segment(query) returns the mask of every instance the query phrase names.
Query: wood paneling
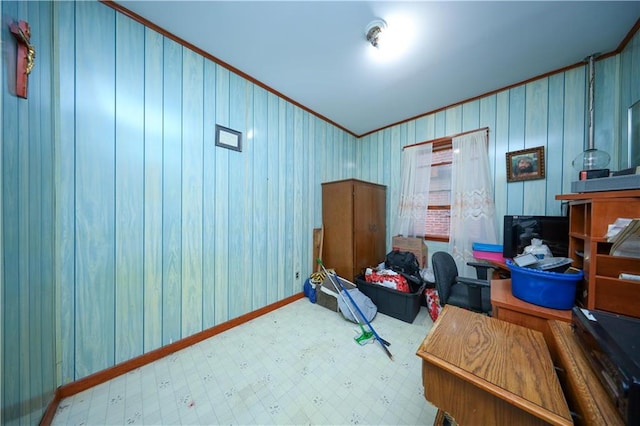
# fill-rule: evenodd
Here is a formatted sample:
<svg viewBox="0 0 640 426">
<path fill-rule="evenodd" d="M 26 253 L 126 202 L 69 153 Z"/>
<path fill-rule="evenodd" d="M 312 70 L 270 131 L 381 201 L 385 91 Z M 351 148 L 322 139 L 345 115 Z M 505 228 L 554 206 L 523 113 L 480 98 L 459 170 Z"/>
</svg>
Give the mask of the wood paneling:
<svg viewBox="0 0 640 426">
<path fill-rule="evenodd" d="M 131 126 L 131 122 L 144 123 L 144 58 L 136 53 L 144 46 L 144 27 L 120 15 L 116 14 L 116 69 L 115 104 L 116 118 L 115 141 L 115 338 L 115 363 L 121 362 L 143 353 L 144 305 L 143 281 L 144 277 L 144 132 L 143 126 Z"/>
<path fill-rule="evenodd" d="M 569 163 L 584 147 L 585 70 L 579 67 L 525 87 L 517 87 L 385 129 L 356 141 L 353 136 L 185 48 L 98 2 L 40 2 L 2 1 L 2 16 L 29 21 L 38 51 L 27 100 L 18 100 L 11 91 L 12 67 L 3 62 L 2 131 L 2 322 L 3 336 L 2 391 L 2 424 L 36 423 L 56 386 L 87 376 L 141 352 L 146 353 L 202 329 L 209 328 L 299 292 L 311 268 L 312 229 L 321 226 L 321 182 L 357 177 L 387 186 L 387 244 L 391 239 L 392 220 L 399 194 L 401 148 L 405 145 L 489 125 L 497 215 L 506 214 L 507 206 L 524 206 L 532 182 L 505 184 L 504 154 L 515 146 L 546 145 L 548 154 L 545 213 L 559 212 L 558 202 L 548 198 L 558 192 L 568 192 L 574 176 Z M 620 56 L 597 62 L 596 106 L 599 138 L 618 132 L 620 144 L 611 154 L 626 160 L 626 107 L 640 97 L 640 35 L 635 36 Z M 243 131 L 244 144 L 242 154 L 215 147 L 212 134 L 216 122 Z M 3 61 L 15 54 L 6 26 L 2 28 Z M 545 105 L 543 86 L 548 85 L 546 113 L 537 110 Z M 533 104 L 522 95 L 534 91 Z"/>
<path fill-rule="evenodd" d="M 202 318 L 203 240 L 203 167 L 204 147 L 203 86 L 204 62 L 202 57 L 188 50 L 183 50 L 183 100 L 181 127 L 182 131 L 181 140 L 182 160 L 181 193 L 182 215 L 181 233 L 183 254 L 182 259 L 182 303 L 181 336 L 188 336 L 202 330 Z"/>
<path fill-rule="evenodd" d="M 507 213 L 507 205 L 509 197 L 507 189 L 509 185 L 506 180 L 506 161 L 505 154 L 510 151 L 509 146 L 509 92 L 506 91 L 496 94 L 496 120 L 495 129 L 489 128 L 489 134 L 494 133 L 496 138 L 495 167 L 494 173 L 495 178 L 494 183 L 494 194 L 496 213 L 498 220 L 498 224 L 500 224 L 499 218 Z"/>
<path fill-rule="evenodd" d="M 9 420 L 18 425 L 18 419 L 24 415 L 21 403 L 24 399 L 25 392 L 21 390 L 21 384 L 28 380 L 28 376 L 23 376 L 24 369 L 21 364 L 22 359 L 21 354 L 24 342 L 19 337 L 29 330 L 29 324 L 24 324 L 21 320 L 21 311 L 29 312 L 28 305 L 22 305 L 20 293 L 29 288 L 23 285 L 29 282 L 28 277 L 21 274 L 20 257 L 28 257 L 25 248 L 26 242 L 22 241 L 20 229 L 27 225 L 20 220 L 21 214 L 28 214 L 20 208 L 18 184 L 28 175 L 29 169 L 21 171 L 19 159 L 19 151 L 23 141 L 20 137 L 20 129 L 25 127 L 25 120 L 19 121 L 21 115 L 26 115 L 26 109 L 15 95 L 8 92 L 7 88 L 3 85 L 2 107 L 3 111 L 2 142 L 2 193 L 3 275 L 3 287 L 1 292 L 3 296 L 2 363 L 3 373 L 2 394 L 2 424 Z M 3 3 L 2 8 L 3 15 L 26 18 L 26 11 L 19 10 L 17 3 Z M 7 57 L 15 57 L 17 51 L 14 44 L 2 44 L 7 46 Z M 7 27 L 3 25 L 3 40 L 11 38 Z M 3 75 L 11 71 L 3 67 Z M 15 350 L 7 350 L 11 346 Z M 30 90 L 29 95 L 35 96 Z M 15 76 L 10 80 L 15 81 Z"/>
<path fill-rule="evenodd" d="M 75 39 L 76 57 L 86 66 L 76 66 L 75 96 L 75 117 L 62 117 L 75 121 L 75 251 L 75 296 L 76 300 L 75 321 L 75 350 L 76 354 L 75 375 L 81 377 L 114 364 L 115 325 L 115 246 L 114 242 L 115 222 L 115 130 L 116 125 L 115 102 L 115 12 L 106 8 L 100 8 L 89 2 L 80 2 L 76 8 L 76 32 L 83 35 Z"/>
<path fill-rule="evenodd" d="M 31 28 L 31 42 L 38 47 L 37 64 L 29 76 L 28 99 L 17 98 L 15 94 L 15 64 L 16 52 L 14 40 L 6 25 L 2 26 L 3 54 L 1 76 L 3 82 L 0 109 L 2 124 L 0 128 L 0 186 L 2 195 L 0 217 L 0 281 L 0 335 L 2 339 L 0 343 L 0 423 L 4 425 L 31 424 L 37 423 L 54 393 L 56 385 L 56 295 L 54 273 L 54 187 L 54 113 L 53 82 L 49 74 L 52 64 L 52 4 L 41 2 L 9 2 L 0 4 L 0 13 L 4 22 L 26 20 Z"/>
<path fill-rule="evenodd" d="M 638 77 L 640 74 L 640 35 L 636 34 L 631 40 L 620 55 L 620 76 L 615 80 L 619 81 L 620 93 L 620 109 L 621 119 L 618 123 L 620 142 L 620 147 L 626 147 L 628 140 L 628 132 L 626 115 L 629 107 L 636 102 L 640 100 L 640 80 Z M 623 168 L 628 167 L 628 151 L 625 149 L 619 149 L 619 156 L 618 167 Z"/>
<path fill-rule="evenodd" d="M 182 93 L 182 47 L 170 39 L 164 39 L 163 66 L 163 92 L 162 129 L 163 133 L 162 184 L 162 289 L 162 345 L 169 344 L 181 337 L 182 293 L 181 289 L 182 267 L 182 196 L 181 192 L 182 168 L 182 131 L 181 127 Z"/>
<path fill-rule="evenodd" d="M 144 157 L 144 193 L 143 197 L 144 209 L 144 242 L 143 277 L 142 290 L 144 295 L 142 312 L 144 329 L 143 346 L 144 353 L 162 347 L 162 321 L 163 269 L 162 265 L 163 211 L 163 142 L 162 121 L 163 39 L 158 33 L 145 28 L 144 51 L 144 119 L 143 123 Z"/>
<path fill-rule="evenodd" d="M 585 149 L 586 139 L 586 63 L 584 67 L 574 68 L 449 108 L 367 135 L 359 140 L 356 163 L 359 167 L 357 177 L 388 186 L 389 211 L 388 242 L 393 234 L 393 213 L 397 207 L 400 181 L 401 148 L 411 144 L 447 136 L 485 126 L 489 127 L 489 154 L 491 173 L 494 179 L 494 197 L 498 223 L 505 214 L 534 214 L 561 215 L 561 204 L 553 197 L 557 194 L 570 192 L 571 182 L 576 180 L 577 172 L 571 167 L 572 160 Z M 612 158 L 611 169 L 619 168 L 617 164 L 626 160 L 626 133 L 626 107 L 640 97 L 640 79 L 630 75 L 632 70 L 640 68 L 640 57 L 637 53 L 640 42 L 640 35 L 636 34 L 621 54 L 597 61 L 595 107 L 596 115 L 596 148 L 608 151 Z M 505 156 L 507 152 L 538 146 L 545 146 L 546 179 L 506 183 Z M 379 157 L 385 158 L 382 169 L 371 169 L 370 164 L 379 164 Z"/>
<path fill-rule="evenodd" d="M 561 206 L 555 200 L 555 195 L 564 192 L 563 182 L 565 175 L 569 175 L 574 179 L 576 175 L 568 161 L 570 161 L 563 153 L 563 149 L 557 149 L 563 146 L 562 131 L 564 124 L 563 104 L 564 78 L 562 74 L 557 74 L 549 77 L 548 88 L 548 119 L 547 130 L 545 147 L 546 179 L 546 195 L 544 203 L 546 215 L 559 215 L 562 213 Z"/>
<path fill-rule="evenodd" d="M 251 151 L 246 142 L 242 152 L 228 151 L 229 173 L 227 178 L 229 183 L 229 197 L 226 202 L 229 206 L 228 229 L 228 244 L 229 256 L 228 260 L 229 272 L 229 281 L 234 284 L 229 286 L 229 318 L 234 318 L 250 310 L 250 303 L 249 290 L 251 283 L 247 276 L 247 266 L 246 256 L 251 247 L 250 226 L 252 222 L 250 215 L 251 196 L 240 196 L 240 194 L 251 194 L 248 177 L 247 162 Z M 252 84 L 234 74 L 229 74 L 229 123 L 220 123 L 243 132 L 246 140 L 246 127 L 244 111 L 250 107 L 245 91 L 254 89 Z"/>
<path fill-rule="evenodd" d="M 525 148 L 533 148 L 539 146 L 545 147 L 545 157 L 553 154 L 547 145 L 548 123 L 548 79 L 546 78 L 528 83 L 525 87 L 525 123 L 524 134 Z M 522 207 L 522 211 L 528 214 L 545 215 L 546 189 L 546 184 L 548 180 L 546 173 L 546 161 L 545 163 L 545 179 L 541 179 L 528 181 L 526 186 L 522 183 L 512 183 L 508 186 L 522 186 L 524 191 Z"/>
<path fill-rule="evenodd" d="M 311 273 L 312 228 L 321 226 L 320 181 L 354 174 L 355 138 L 186 48 L 97 2 L 61 3 L 55 22 L 61 31 L 60 68 L 71 71 L 60 75 L 60 87 L 65 89 L 60 109 L 61 135 L 57 143 L 65 155 L 55 158 L 64 169 L 59 171 L 60 220 L 57 229 L 66 252 L 59 253 L 61 297 L 60 307 L 61 384 L 73 381 L 301 292 L 304 279 Z M 214 128 L 217 123 L 243 132 L 243 152 L 229 151 L 214 145 Z"/>
<path fill-rule="evenodd" d="M 586 140 L 587 134 L 585 118 L 586 118 L 586 68 L 575 68 L 564 73 L 564 89 L 561 100 L 563 104 L 563 112 L 564 122 L 562 130 L 562 134 L 561 145 L 556 147 L 548 145 L 549 150 L 561 148 L 563 159 L 562 165 L 565 172 L 563 175 L 563 189 L 562 193 L 567 193 L 571 192 L 571 182 L 576 180 L 576 173 L 572 166 L 572 160 L 586 148 Z"/>
<path fill-rule="evenodd" d="M 59 292 L 57 304 L 59 319 L 59 328 L 56 342 L 60 352 L 60 370 L 57 384 L 67 383 L 75 379 L 75 314 L 76 310 L 75 287 L 75 131 L 75 120 L 56 120 L 58 127 L 55 140 L 56 154 L 55 201 L 56 229 L 56 285 Z M 57 34 L 57 44 L 55 48 L 55 54 L 58 58 L 60 74 L 67 77 L 58 81 L 59 117 L 73 116 L 75 112 L 75 70 L 74 31 L 63 31 Z M 56 5 L 55 11 L 59 22 L 73 22 L 75 7 L 71 2 L 61 2 Z"/>
<path fill-rule="evenodd" d="M 509 107 L 508 148 L 508 152 L 524 149 L 526 146 L 525 134 L 526 94 L 526 86 L 519 86 L 509 90 Z M 524 214 L 525 194 L 525 182 L 514 182 L 507 184 L 507 210 L 506 214 Z M 527 181 L 527 186 L 532 183 L 536 183 L 533 181 Z M 506 167 L 506 161 L 503 161 L 502 167 Z"/>
</svg>

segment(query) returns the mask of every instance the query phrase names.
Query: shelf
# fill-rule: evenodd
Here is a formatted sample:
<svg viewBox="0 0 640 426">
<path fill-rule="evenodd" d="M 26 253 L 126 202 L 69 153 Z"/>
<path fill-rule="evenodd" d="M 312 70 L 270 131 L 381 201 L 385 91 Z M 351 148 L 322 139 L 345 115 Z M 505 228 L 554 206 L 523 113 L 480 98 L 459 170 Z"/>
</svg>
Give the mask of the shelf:
<svg viewBox="0 0 640 426">
<path fill-rule="evenodd" d="M 589 237 L 589 236 L 583 233 L 574 232 L 570 232 L 569 235 L 571 237 L 582 239 L 585 239 Z"/>
<path fill-rule="evenodd" d="M 589 309 L 600 309 L 620 314 L 640 317 L 640 305 L 636 304 L 640 297 L 640 282 L 618 279 L 621 272 L 640 274 L 640 258 L 613 256 L 609 255 L 612 245 L 605 236 L 609 225 L 621 217 L 637 217 L 640 206 L 640 190 L 625 190 L 575 194 L 556 195 L 557 200 L 569 200 L 570 231 L 569 236 L 569 252 L 574 260 L 573 266 L 583 269 L 584 279 L 578 285 L 576 303 Z M 577 256 L 575 252 L 581 252 L 583 256 Z"/>
<path fill-rule="evenodd" d="M 610 191 L 604 191 L 584 193 L 576 193 L 556 195 L 555 198 L 557 200 L 585 200 L 602 199 L 609 198 L 636 197 L 640 197 L 640 189 L 636 189 L 632 190 Z"/>
<path fill-rule="evenodd" d="M 597 275 L 600 276 L 617 278 L 620 273 L 625 273 L 640 274 L 640 258 L 634 258 L 618 256 L 613 256 L 606 254 L 597 254 L 597 260 L 598 266 Z"/>
<path fill-rule="evenodd" d="M 596 287 L 596 291 L 594 295 L 595 303 L 595 309 L 597 309 L 628 316 L 636 317 L 640 317 L 640 305 L 629 301 L 634 301 L 637 297 L 640 287 L 640 282 L 628 280 L 622 280 L 614 278 L 595 276 Z"/>
</svg>

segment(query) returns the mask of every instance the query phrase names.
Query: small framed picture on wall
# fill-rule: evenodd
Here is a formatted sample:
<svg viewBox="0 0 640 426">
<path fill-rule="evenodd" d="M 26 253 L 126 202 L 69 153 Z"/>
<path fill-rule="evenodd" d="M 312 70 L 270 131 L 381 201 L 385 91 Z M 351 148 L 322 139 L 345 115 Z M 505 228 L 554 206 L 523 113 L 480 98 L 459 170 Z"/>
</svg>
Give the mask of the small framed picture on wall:
<svg viewBox="0 0 640 426">
<path fill-rule="evenodd" d="M 226 127 L 216 124 L 215 131 L 215 145 L 225 148 L 241 152 L 242 150 L 242 133 Z"/>
<path fill-rule="evenodd" d="M 507 182 L 523 181 L 527 180 L 542 179 L 545 177 L 545 167 L 544 146 L 520 150 L 506 153 Z"/>
</svg>

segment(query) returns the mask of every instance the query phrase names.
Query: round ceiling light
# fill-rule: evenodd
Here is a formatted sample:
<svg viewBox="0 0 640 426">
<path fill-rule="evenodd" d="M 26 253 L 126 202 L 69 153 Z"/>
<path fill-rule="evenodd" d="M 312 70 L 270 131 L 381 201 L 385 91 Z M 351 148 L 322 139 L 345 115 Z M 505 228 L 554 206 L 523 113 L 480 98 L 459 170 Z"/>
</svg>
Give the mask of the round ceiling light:
<svg viewBox="0 0 640 426">
<path fill-rule="evenodd" d="M 371 43 L 371 45 L 377 48 L 379 46 L 383 32 L 386 30 L 387 26 L 385 21 L 381 19 L 376 19 L 367 25 L 365 32 L 365 36 L 367 40 Z"/>
</svg>

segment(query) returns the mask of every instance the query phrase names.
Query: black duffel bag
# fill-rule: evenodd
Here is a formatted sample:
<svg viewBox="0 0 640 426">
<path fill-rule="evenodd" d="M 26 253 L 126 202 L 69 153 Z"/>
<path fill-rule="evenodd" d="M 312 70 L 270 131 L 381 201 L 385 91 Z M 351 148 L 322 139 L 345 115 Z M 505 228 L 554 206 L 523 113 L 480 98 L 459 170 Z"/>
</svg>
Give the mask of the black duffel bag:
<svg viewBox="0 0 640 426">
<path fill-rule="evenodd" d="M 418 261 L 415 255 L 411 252 L 394 250 L 388 253 L 385 258 L 385 267 L 402 275 L 407 279 L 412 291 L 416 291 L 422 284 L 423 280 L 420 274 L 420 269 Z"/>
</svg>

